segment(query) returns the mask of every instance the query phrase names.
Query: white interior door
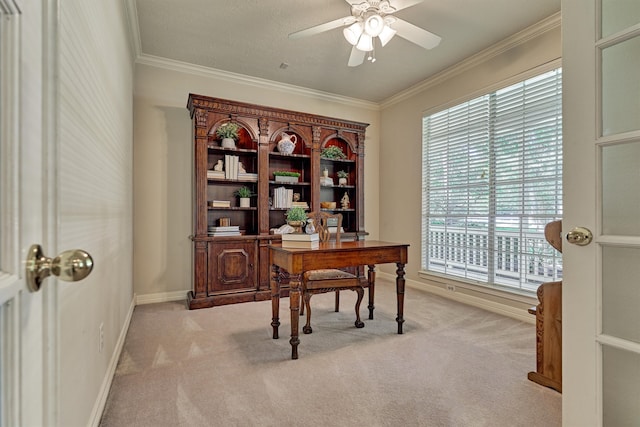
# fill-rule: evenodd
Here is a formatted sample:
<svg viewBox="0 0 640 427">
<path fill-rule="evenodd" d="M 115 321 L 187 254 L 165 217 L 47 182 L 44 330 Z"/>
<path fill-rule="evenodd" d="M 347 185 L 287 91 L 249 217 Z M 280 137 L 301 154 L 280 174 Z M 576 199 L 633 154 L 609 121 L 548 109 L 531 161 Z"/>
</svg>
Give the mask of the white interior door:
<svg viewBox="0 0 640 427">
<path fill-rule="evenodd" d="M 586 246 L 563 245 L 564 278 L 563 289 L 563 426 L 637 426 L 640 416 L 640 280 L 640 72 L 640 2 L 633 0 L 562 0 L 564 102 L 564 233 L 580 225 L 593 231 L 594 242 Z"/>
<path fill-rule="evenodd" d="M 0 172 L 2 179 L 0 194 L 1 207 L 0 212 L 0 326 L 2 337 L 0 341 L 0 420 L 2 426 L 35 425 L 47 425 L 47 417 L 49 397 L 44 391 L 47 385 L 47 339 L 44 319 L 46 294 L 42 292 L 29 292 L 25 282 L 25 260 L 30 245 L 34 243 L 46 244 L 47 215 L 46 196 L 42 186 L 47 174 L 44 152 L 46 142 L 44 98 L 45 84 L 43 78 L 43 9 L 39 1 L 0 0 L 0 94 L 1 106 L 0 111 L 1 145 Z"/>
</svg>

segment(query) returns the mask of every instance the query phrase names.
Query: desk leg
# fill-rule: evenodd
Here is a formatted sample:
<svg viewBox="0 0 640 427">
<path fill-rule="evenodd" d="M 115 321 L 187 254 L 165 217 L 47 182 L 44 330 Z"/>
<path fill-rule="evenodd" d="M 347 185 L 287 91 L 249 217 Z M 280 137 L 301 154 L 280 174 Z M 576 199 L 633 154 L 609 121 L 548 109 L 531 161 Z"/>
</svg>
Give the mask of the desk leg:
<svg viewBox="0 0 640 427">
<path fill-rule="evenodd" d="M 300 342 L 298 334 L 300 302 L 301 274 L 290 274 L 290 290 L 289 297 L 290 301 L 291 329 L 291 334 L 290 343 L 292 347 L 292 359 L 298 359 L 298 354 L 297 349 Z"/>
<path fill-rule="evenodd" d="M 279 339 L 278 329 L 280 324 L 279 317 L 280 286 L 280 269 L 277 265 L 272 265 L 271 268 L 270 286 L 271 290 L 272 306 L 272 320 L 271 325 L 273 329 L 273 339 Z"/>
<path fill-rule="evenodd" d="M 397 271 L 396 269 L 397 276 L 396 280 L 397 298 L 397 308 L 398 312 L 396 320 L 398 324 L 398 334 L 403 334 L 403 325 L 404 321 L 403 317 L 404 303 L 405 279 L 404 278 L 405 273 L 404 268 L 404 264 L 397 263 Z"/>
<path fill-rule="evenodd" d="M 373 313 L 374 311 L 375 281 L 375 265 L 368 265 L 368 300 L 369 318 L 370 320 L 374 319 Z"/>
</svg>

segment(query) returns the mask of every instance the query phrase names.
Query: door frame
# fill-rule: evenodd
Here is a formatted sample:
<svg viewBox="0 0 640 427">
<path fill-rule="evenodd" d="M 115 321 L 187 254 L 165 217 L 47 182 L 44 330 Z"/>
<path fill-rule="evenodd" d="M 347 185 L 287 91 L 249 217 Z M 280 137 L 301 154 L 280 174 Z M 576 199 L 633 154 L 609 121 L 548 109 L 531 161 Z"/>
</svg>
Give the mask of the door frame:
<svg viewBox="0 0 640 427">
<path fill-rule="evenodd" d="M 59 37 L 58 30 L 60 0 L 42 0 L 43 36 L 43 55 L 42 59 L 43 69 L 42 93 L 43 121 L 43 178 L 43 203 L 45 208 L 43 212 L 44 227 L 43 246 L 50 251 L 49 257 L 62 252 L 58 246 L 58 205 L 57 182 L 58 156 L 57 152 L 58 142 L 58 60 L 59 56 L 58 43 Z M 59 425 L 59 361 L 58 339 L 59 335 L 58 292 L 59 285 L 57 277 L 51 275 L 41 289 L 43 293 L 43 308 L 44 368 L 43 388 L 44 394 L 43 419 L 47 425 Z"/>
</svg>

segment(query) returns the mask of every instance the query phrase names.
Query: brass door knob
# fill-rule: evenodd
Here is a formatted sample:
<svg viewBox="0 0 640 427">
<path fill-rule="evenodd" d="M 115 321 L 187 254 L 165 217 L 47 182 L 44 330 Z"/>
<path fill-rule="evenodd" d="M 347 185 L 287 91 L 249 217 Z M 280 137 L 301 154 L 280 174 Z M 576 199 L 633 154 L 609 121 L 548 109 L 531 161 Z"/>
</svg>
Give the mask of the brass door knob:
<svg viewBox="0 0 640 427">
<path fill-rule="evenodd" d="M 582 246 L 586 246 L 592 241 L 593 237 L 592 232 L 588 229 L 584 227 L 574 227 L 571 231 L 567 233 L 566 238 L 568 242 L 577 245 Z"/>
<path fill-rule="evenodd" d="M 28 287 L 31 292 L 35 292 L 39 290 L 43 280 L 53 274 L 63 281 L 78 281 L 83 279 L 89 275 L 93 267 L 93 258 L 85 251 L 77 249 L 64 251 L 53 259 L 45 256 L 40 245 L 34 243 L 29 250 L 26 263 L 26 281 Z"/>
</svg>

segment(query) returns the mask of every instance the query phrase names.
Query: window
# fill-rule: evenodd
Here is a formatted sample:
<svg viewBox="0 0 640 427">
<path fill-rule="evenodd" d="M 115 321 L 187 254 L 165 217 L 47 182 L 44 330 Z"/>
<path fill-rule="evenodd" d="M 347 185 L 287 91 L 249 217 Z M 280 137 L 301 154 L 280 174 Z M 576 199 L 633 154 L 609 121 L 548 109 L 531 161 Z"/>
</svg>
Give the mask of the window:
<svg viewBox="0 0 640 427">
<path fill-rule="evenodd" d="M 515 290 L 535 292 L 540 283 L 557 280 L 562 276 L 561 256 L 545 241 L 544 228 L 547 223 L 562 217 L 562 150 L 561 69 L 557 69 L 423 118 L 422 269 L 428 271 L 482 284 Z"/>
</svg>

